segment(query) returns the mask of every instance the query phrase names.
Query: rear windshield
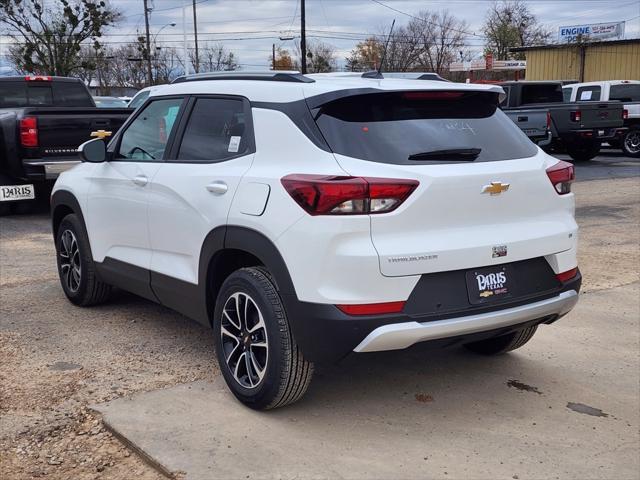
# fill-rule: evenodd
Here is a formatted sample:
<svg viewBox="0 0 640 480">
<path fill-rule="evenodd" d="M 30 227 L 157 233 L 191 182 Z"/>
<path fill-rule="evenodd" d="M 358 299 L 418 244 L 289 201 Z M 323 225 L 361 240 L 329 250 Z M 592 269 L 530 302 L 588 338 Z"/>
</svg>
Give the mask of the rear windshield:
<svg viewBox="0 0 640 480">
<path fill-rule="evenodd" d="M 640 84 L 619 84 L 610 86 L 610 91 L 609 100 L 617 100 L 625 102 L 640 102 Z"/>
<path fill-rule="evenodd" d="M 16 108 L 32 106 L 55 106 L 78 107 L 93 107 L 94 104 L 87 90 L 81 82 L 74 82 L 38 81 L 33 82 L 29 82 L 22 80 L 14 81 L 0 81 L 0 108 Z"/>
<path fill-rule="evenodd" d="M 444 163 L 455 160 L 459 161 L 471 152 L 475 152 L 469 161 L 493 161 L 529 157 L 537 154 L 537 148 L 517 126 L 497 107 L 498 94 L 489 92 L 423 92 L 411 91 L 356 95 L 332 101 L 322 106 L 316 118 L 320 130 L 334 152 L 343 155 L 381 163 L 400 164 L 421 164 Z"/>
<path fill-rule="evenodd" d="M 529 85 L 525 84 L 522 85 L 522 96 L 521 103 L 524 104 L 550 103 L 563 102 L 564 100 L 561 84 L 555 84 L 533 84 Z"/>
</svg>

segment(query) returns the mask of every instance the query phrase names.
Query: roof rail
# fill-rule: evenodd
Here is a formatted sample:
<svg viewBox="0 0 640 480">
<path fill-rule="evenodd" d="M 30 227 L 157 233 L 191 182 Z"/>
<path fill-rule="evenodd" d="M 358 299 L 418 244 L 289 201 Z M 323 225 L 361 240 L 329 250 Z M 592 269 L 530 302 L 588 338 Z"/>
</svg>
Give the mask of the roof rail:
<svg viewBox="0 0 640 480">
<path fill-rule="evenodd" d="M 247 80 L 274 81 L 298 83 L 312 83 L 316 81 L 303 75 L 297 71 L 221 71 L 219 72 L 211 72 L 194 74 L 181 76 L 172 81 L 171 83 L 180 83 L 193 81 L 210 80 Z"/>
<path fill-rule="evenodd" d="M 441 81 L 450 82 L 439 75 L 439 74 L 431 72 L 384 72 L 385 77 L 390 78 L 407 79 L 422 80 L 426 80 Z"/>
</svg>

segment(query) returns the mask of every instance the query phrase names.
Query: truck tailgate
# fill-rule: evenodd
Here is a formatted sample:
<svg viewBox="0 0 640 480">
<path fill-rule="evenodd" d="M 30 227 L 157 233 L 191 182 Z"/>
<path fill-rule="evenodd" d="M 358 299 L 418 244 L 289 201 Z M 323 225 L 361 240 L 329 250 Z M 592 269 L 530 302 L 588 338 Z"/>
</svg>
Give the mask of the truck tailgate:
<svg viewBox="0 0 640 480">
<path fill-rule="evenodd" d="M 91 131 L 104 130 L 115 134 L 129 116 L 132 110 L 125 109 L 76 108 L 70 107 L 64 108 L 33 108 L 24 110 L 23 117 L 33 117 L 37 118 L 38 148 L 25 148 L 25 158 L 39 158 L 45 160 L 52 160 L 56 157 L 67 158 L 76 156 L 76 150 L 80 144 L 91 139 Z"/>
<path fill-rule="evenodd" d="M 616 104 L 611 102 L 580 102 L 575 106 L 579 107 L 581 114 L 580 128 L 609 128 L 622 126 L 623 120 L 623 103 Z"/>
</svg>

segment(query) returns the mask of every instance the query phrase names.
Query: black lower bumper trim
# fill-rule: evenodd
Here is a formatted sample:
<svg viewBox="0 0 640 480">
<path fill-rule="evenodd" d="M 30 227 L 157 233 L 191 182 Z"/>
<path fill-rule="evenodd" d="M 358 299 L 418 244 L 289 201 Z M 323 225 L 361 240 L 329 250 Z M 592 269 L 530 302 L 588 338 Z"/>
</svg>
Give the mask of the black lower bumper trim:
<svg viewBox="0 0 640 480">
<path fill-rule="evenodd" d="M 467 308 L 452 308 L 445 311 L 441 307 L 435 311 L 427 309 L 419 312 L 408 302 L 404 312 L 400 314 L 369 316 L 350 316 L 343 313 L 334 305 L 312 303 L 299 301 L 295 295 L 282 295 L 293 332 L 296 340 L 306 358 L 311 361 L 321 363 L 332 363 L 340 360 L 349 354 L 370 332 L 383 325 L 407 322 L 428 322 L 507 309 L 551 298 L 569 290 L 579 292 L 582 278 L 579 272 L 576 277 L 562 284 L 556 281 L 555 288 L 517 297 L 503 303 L 479 306 L 473 306 L 467 303 Z M 521 324 L 487 332 L 483 332 L 466 336 L 427 342 L 435 347 L 464 343 L 475 338 L 486 338 L 503 334 L 521 328 Z M 524 324 L 552 323 L 557 318 L 545 317 Z M 435 305 L 444 303 L 433 294 L 427 301 Z M 466 286 L 463 290 L 457 289 L 456 297 L 466 299 Z M 431 279 L 425 282 L 431 286 Z M 451 301 L 458 302 L 458 300 L 451 297 Z M 443 285 L 447 283 L 443 277 Z"/>
</svg>

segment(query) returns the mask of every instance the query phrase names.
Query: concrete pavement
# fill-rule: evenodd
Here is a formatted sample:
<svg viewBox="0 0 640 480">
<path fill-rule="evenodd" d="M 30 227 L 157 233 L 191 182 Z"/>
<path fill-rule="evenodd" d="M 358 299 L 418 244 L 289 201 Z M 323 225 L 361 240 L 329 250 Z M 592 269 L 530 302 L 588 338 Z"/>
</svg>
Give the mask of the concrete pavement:
<svg viewBox="0 0 640 480">
<path fill-rule="evenodd" d="M 260 414 L 243 407 L 227 392 L 222 381 L 192 383 L 123 398 L 95 407 L 103 416 L 104 424 L 166 471 L 184 472 L 187 480 L 242 478 L 578 478 L 637 479 L 640 470 L 638 425 L 639 283 L 585 294 L 576 310 L 553 326 L 542 326 L 527 347 L 508 355 L 494 358 L 479 357 L 461 350 L 430 353 L 418 345 L 408 351 L 357 355 L 337 367 L 321 370 L 304 400 L 289 408 Z"/>
</svg>

